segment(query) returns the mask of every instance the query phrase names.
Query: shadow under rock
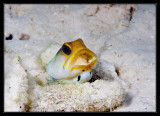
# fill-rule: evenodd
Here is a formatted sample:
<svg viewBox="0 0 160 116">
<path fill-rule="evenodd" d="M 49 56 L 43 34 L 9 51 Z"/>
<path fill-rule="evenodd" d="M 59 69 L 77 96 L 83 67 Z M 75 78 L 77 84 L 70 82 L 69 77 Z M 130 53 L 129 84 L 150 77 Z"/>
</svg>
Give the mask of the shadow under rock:
<svg viewBox="0 0 160 116">
<path fill-rule="evenodd" d="M 107 72 L 109 71 L 104 70 L 102 66 L 102 63 L 100 62 L 96 65 L 95 69 L 93 69 L 92 73 L 93 71 L 93 75 L 89 82 L 94 82 L 95 80 L 102 79 L 110 81 L 114 81 L 115 77 L 111 74 Z"/>
<path fill-rule="evenodd" d="M 128 92 L 127 91 L 124 95 L 124 100 L 122 104 L 126 106 L 128 106 L 132 103 L 133 95 L 132 95 Z"/>
<path fill-rule="evenodd" d="M 93 76 L 92 77 L 89 81 L 90 83 L 96 81 L 94 80 L 102 79 L 97 73 L 97 71 L 93 70 Z"/>
</svg>

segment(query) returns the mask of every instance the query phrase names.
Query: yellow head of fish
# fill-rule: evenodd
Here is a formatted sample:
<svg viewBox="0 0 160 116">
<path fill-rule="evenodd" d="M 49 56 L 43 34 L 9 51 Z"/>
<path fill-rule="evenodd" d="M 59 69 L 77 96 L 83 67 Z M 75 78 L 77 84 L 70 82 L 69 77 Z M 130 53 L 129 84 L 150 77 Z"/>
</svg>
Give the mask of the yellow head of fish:
<svg viewBox="0 0 160 116">
<path fill-rule="evenodd" d="M 95 53 L 94 53 L 86 47 L 81 38 L 71 42 L 68 42 L 64 43 L 53 59 L 48 63 L 47 67 L 47 71 L 50 76 L 54 79 L 58 80 L 62 80 L 67 83 L 80 83 L 85 82 L 90 80 L 92 76 L 92 70 L 94 67 L 97 61 L 97 58 Z"/>
</svg>

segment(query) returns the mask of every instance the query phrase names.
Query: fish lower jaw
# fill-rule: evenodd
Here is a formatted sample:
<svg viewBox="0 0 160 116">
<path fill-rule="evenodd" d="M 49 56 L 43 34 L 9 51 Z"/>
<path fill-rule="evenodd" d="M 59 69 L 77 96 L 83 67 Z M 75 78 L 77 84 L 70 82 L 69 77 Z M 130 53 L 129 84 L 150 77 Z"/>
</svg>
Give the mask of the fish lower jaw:
<svg viewBox="0 0 160 116">
<path fill-rule="evenodd" d="M 81 83 L 88 82 L 92 77 L 92 72 L 90 69 L 89 71 L 83 72 L 79 75 L 72 79 L 55 79 L 55 82 L 60 83 Z"/>
</svg>

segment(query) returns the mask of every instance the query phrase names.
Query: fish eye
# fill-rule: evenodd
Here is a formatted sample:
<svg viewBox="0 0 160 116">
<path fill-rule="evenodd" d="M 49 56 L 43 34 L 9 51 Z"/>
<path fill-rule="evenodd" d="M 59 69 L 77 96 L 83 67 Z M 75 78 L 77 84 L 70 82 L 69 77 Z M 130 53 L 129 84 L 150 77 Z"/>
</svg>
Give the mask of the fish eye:
<svg viewBox="0 0 160 116">
<path fill-rule="evenodd" d="M 70 47 L 66 46 L 68 45 L 63 45 L 62 48 L 63 52 L 68 55 L 72 54 L 71 53 L 71 51 Z"/>
</svg>

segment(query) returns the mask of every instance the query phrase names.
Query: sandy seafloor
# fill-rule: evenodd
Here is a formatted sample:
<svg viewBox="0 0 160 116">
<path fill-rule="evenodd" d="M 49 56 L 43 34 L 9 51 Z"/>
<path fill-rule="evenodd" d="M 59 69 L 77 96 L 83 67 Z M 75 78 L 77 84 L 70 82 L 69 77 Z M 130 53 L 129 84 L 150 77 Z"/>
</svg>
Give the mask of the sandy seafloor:
<svg viewBox="0 0 160 116">
<path fill-rule="evenodd" d="M 34 81 L 35 77 L 42 72 L 42 67 L 39 61 L 40 54 L 44 52 L 50 44 L 55 51 L 56 52 L 64 42 L 72 41 L 77 39 L 82 38 L 86 46 L 91 50 L 97 54 L 99 60 L 107 62 L 105 67 L 110 68 L 107 64 L 109 64 L 116 67 L 117 76 L 126 84 L 123 84 L 123 88 L 125 92 L 125 98 L 122 105 L 114 109 L 114 112 L 125 111 L 123 112 L 146 111 L 156 111 L 156 67 L 155 69 L 156 62 L 155 57 L 156 59 L 156 27 L 155 18 L 156 16 L 155 5 L 151 4 L 144 5 L 140 4 L 125 5 L 121 4 L 117 5 L 102 4 L 71 5 L 67 4 L 61 5 L 48 4 L 44 5 L 41 4 L 37 5 L 20 5 L 4 4 L 4 58 L 5 62 L 4 65 L 5 70 L 4 75 L 5 85 L 5 91 L 4 111 L 26 111 L 26 109 L 32 111 L 32 107 L 26 106 L 23 104 L 28 103 L 26 96 L 28 97 L 25 92 L 31 89 L 36 90 L 35 88 L 40 86 L 35 83 L 38 82 L 42 84 L 47 83 L 42 78 L 48 74 L 45 73 L 40 77 L 41 81 Z M 28 78 L 25 81 L 21 77 Z M 25 94 L 16 94 L 21 92 Z M 10 33 L 13 37 L 9 37 Z M 30 99 L 36 97 L 34 95 Z M 69 112 L 69 109 L 65 110 Z"/>
</svg>

